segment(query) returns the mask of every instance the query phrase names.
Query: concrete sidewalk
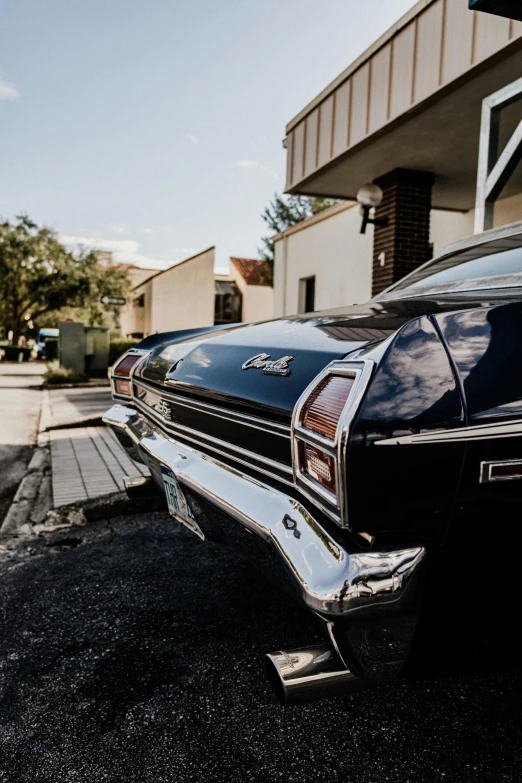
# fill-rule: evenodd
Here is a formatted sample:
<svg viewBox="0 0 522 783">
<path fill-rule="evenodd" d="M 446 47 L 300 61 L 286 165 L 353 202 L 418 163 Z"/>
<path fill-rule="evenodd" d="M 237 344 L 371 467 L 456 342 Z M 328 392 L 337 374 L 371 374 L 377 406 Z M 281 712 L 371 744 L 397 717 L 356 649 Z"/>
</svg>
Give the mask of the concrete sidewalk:
<svg viewBox="0 0 522 783">
<path fill-rule="evenodd" d="M 56 388 L 44 390 L 44 400 L 40 430 L 42 431 L 70 425 L 77 425 L 81 422 L 92 422 L 103 415 L 112 403 L 110 387 L 102 386 L 100 387 Z"/>
</svg>

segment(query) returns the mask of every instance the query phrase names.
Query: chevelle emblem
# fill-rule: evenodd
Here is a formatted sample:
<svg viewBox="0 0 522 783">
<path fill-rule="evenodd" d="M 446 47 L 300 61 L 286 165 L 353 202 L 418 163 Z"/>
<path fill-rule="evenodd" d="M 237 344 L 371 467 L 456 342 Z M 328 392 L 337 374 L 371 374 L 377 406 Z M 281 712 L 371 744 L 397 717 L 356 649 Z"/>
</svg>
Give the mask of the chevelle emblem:
<svg viewBox="0 0 522 783">
<path fill-rule="evenodd" d="M 262 353 L 247 360 L 242 366 L 242 370 L 253 369 L 262 369 L 263 374 L 282 375 L 286 376 L 290 374 L 291 370 L 288 363 L 293 360 L 293 356 L 285 356 L 276 360 L 271 360 L 270 355 L 265 353 Z"/>
</svg>

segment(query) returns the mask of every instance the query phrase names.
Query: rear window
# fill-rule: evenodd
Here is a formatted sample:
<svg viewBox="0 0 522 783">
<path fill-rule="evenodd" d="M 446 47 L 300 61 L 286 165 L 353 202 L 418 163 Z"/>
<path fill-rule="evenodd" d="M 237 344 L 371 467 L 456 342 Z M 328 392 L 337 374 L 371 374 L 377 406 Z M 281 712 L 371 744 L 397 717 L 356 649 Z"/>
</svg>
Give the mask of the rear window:
<svg viewBox="0 0 522 783">
<path fill-rule="evenodd" d="M 421 268 L 394 286 L 393 293 L 417 295 L 458 291 L 511 287 L 522 287 L 522 247 L 496 252 L 493 242 L 489 247 L 475 248 L 431 263 Z M 384 296 L 391 297 L 391 290 Z"/>
</svg>

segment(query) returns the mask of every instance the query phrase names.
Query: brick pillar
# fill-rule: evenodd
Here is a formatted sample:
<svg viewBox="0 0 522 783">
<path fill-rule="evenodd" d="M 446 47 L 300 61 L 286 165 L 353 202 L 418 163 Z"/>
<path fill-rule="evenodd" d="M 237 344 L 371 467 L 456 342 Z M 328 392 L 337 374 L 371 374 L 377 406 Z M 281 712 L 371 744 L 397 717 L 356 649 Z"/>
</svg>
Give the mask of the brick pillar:
<svg viewBox="0 0 522 783">
<path fill-rule="evenodd" d="M 374 181 L 383 189 L 383 201 L 375 211 L 375 218 L 388 217 L 388 226 L 374 228 L 372 295 L 377 294 L 431 258 L 430 229 L 431 193 L 434 177 L 433 173 L 403 169 L 396 169 Z"/>
</svg>

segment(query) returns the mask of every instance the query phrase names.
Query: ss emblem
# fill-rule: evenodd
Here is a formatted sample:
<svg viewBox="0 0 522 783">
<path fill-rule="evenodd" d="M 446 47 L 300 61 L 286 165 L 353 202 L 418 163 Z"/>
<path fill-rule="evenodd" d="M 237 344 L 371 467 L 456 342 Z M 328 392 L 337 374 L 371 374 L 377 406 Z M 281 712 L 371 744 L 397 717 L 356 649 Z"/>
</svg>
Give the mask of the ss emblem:
<svg viewBox="0 0 522 783">
<path fill-rule="evenodd" d="M 172 421 L 172 411 L 170 403 L 164 400 L 160 400 L 157 405 L 157 409 L 161 416 L 168 421 Z"/>
</svg>

